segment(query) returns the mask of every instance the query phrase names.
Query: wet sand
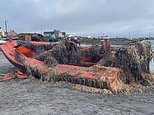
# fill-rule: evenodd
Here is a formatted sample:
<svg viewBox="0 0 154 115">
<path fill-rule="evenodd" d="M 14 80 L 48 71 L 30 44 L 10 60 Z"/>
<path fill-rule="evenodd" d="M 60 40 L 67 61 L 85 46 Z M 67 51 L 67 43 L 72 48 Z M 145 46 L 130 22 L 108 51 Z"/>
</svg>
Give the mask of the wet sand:
<svg viewBox="0 0 154 115">
<path fill-rule="evenodd" d="M 34 79 L 31 79 L 23 80 L 16 79 L 11 81 L 5 82 L 0 82 L 0 114 L 9 115 L 16 115 L 20 114 L 25 115 L 37 115 L 39 114 L 44 115 L 48 114 L 55 115 L 107 115 L 111 115 L 128 115 L 132 114 L 141 115 L 154 115 L 154 87 L 152 88 L 147 88 L 146 92 L 142 93 L 138 93 L 130 95 L 121 94 L 117 95 L 111 95 L 95 94 L 83 92 L 76 91 L 70 88 L 73 85 L 69 83 L 51 83 L 38 81 Z M 15 69 L 5 58 L 0 51 L 0 74 L 4 74 L 8 72 L 12 71 Z"/>
</svg>

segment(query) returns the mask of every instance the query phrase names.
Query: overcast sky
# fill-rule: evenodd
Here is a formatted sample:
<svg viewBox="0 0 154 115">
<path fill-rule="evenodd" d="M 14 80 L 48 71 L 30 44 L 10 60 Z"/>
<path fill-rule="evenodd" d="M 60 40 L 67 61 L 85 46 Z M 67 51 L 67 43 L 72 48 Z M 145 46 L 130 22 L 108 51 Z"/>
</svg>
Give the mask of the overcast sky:
<svg viewBox="0 0 154 115">
<path fill-rule="evenodd" d="M 0 0 L 0 26 L 4 27 L 4 20 L 8 20 L 8 28 L 13 29 L 18 32 L 36 32 L 47 31 L 57 29 L 71 33 L 85 35 L 90 35 L 94 34 L 99 35 L 105 34 L 113 36 L 128 36 L 129 31 L 131 36 L 139 36 L 141 35 L 148 36 L 149 31 L 154 36 L 154 0 Z"/>
</svg>

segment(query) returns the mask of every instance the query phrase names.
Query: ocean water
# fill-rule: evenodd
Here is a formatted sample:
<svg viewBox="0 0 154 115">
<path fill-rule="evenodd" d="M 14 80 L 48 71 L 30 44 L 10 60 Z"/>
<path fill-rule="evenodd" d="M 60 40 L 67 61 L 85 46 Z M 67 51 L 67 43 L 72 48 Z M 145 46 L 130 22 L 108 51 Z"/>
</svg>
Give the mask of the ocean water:
<svg viewBox="0 0 154 115">
<path fill-rule="evenodd" d="M 151 44 L 151 48 L 154 53 L 154 40 L 149 40 Z"/>
<path fill-rule="evenodd" d="M 150 66 L 150 71 L 153 75 L 154 73 L 154 58 L 152 58 L 152 59 L 149 66 Z M 151 48 L 154 53 L 154 40 L 149 40 L 149 41 L 151 44 Z"/>
</svg>

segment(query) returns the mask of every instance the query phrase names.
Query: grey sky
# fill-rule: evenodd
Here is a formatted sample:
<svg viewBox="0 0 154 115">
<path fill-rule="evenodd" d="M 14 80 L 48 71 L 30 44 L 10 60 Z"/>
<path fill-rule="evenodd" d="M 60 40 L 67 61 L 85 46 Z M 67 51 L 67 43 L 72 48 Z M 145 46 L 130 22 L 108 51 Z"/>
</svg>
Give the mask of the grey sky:
<svg viewBox="0 0 154 115">
<path fill-rule="evenodd" d="M 0 3 L 1 4 L 0 9 L 0 26 L 4 27 L 4 20 L 8 20 L 8 25 L 9 29 L 13 29 L 18 32 L 41 32 L 41 28 L 44 31 L 50 30 L 57 29 L 70 33 L 86 35 L 91 34 L 96 34 L 100 35 L 102 34 L 127 36 L 130 31 L 132 36 L 148 35 L 149 32 L 154 33 L 154 0 L 1 0 Z"/>
</svg>

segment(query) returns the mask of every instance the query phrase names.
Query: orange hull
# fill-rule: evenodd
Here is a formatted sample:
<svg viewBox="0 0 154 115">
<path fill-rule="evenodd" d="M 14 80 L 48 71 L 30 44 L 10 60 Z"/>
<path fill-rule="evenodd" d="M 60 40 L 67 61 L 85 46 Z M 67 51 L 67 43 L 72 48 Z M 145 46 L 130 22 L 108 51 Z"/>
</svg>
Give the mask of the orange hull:
<svg viewBox="0 0 154 115">
<path fill-rule="evenodd" d="M 97 66 L 88 67 L 84 67 L 68 65 L 63 65 L 59 64 L 55 67 L 54 68 L 50 68 L 47 66 L 41 61 L 34 59 L 35 55 L 36 57 L 36 52 L 26 47 L 22 46 L 17 47 L 17 42 L 12 40 L 5 44 L 0 46 L 4 54 L 9 61 L 16 66 L 22 69 L 26 70 L 28 66 L 28 71 L 36 77 L 40 79 L 47 80 L 49 80 L 48 81 L 52 79 L 58 81 L 60 80 L 67 81 L 75 83 L 80 83 L 84 85 L 89 85 L 85 82 L 90 82 L 93 84 L 89 86 L 92 86 L 102 88 L 107 87 L 103 84 L 108 83 L 112 83 L 115 79 L 119 77 L 121 73 L 121 70 L 117 68 L 106 67 L 95 65 Z M 36 45 L 38 44 L 36 43 L 35 43 Z M 38 74 L 33 74 L 36 73 Z"/>
<path fill-rule="evenodd" d="M 15 48 L 16 50 L 15 46 L 17 46 L 17 42 L 12 40 L 8 42 L 7 42 L 4 44 L 0 46 L 1 49 L 6 58 L 15 66 L 19 67 L 17 68 L 25 69 L 24 65 L 23 64 L 18 62 L 15 58 Z"/>
</svg>

